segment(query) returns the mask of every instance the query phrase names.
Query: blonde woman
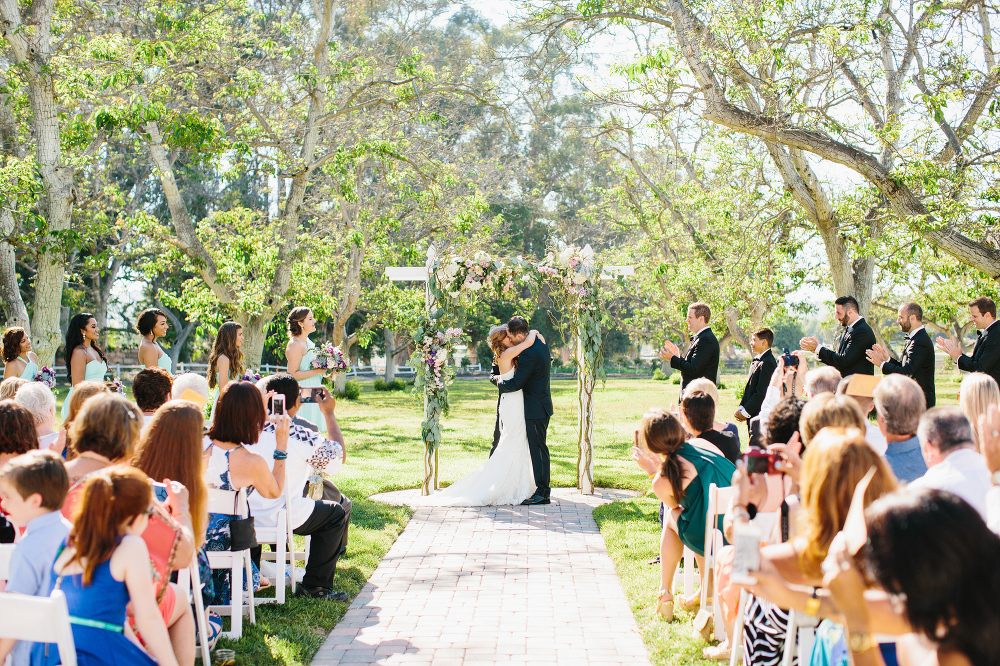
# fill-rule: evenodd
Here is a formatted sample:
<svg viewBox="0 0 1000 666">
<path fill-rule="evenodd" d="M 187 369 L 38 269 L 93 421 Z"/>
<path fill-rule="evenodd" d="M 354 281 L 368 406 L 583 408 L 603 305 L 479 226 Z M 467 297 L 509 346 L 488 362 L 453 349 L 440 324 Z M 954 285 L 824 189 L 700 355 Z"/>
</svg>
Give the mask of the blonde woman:
<svg viewBox="0 0 1000 666">
<path fill-rule="evenodd" d="M 989 375 L 979 372 L 974 372 L 965 376 L 960 384 L 959 395 L 959 406 L 972 425 L 973 438 L 975 442 L 977 451 L 982 452 L 981 441 L 981 434 L 979 428 L 980 417 L 987 413 L 990 405 L 1000 406 L 1000 388 L 995 380 Z"/>
</svg>

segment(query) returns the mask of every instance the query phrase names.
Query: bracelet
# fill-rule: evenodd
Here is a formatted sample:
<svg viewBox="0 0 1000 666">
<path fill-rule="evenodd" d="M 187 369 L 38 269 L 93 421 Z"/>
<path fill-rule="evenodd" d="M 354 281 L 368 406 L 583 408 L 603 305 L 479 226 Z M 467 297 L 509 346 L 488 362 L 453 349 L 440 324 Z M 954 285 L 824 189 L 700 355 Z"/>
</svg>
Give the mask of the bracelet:
<svg viewBox="0 0 1000 666">
<path fill-rule="evenodd" d="M 735 519 L 740 517 L 744 519 L 749 522 L 751 518 L 747 509 L 740 505 L 738 505 L 733 507 L 733 518 Z"/>
<path fill-rule="evenodd" d="M 272 454 L 275 461 L 284 461 L 287 457 L 287 451 L 279 450 L 276 449 Z"/>
<path fill-rule="evenodd" d="M 813 586 L 811 598 L 806 602 L 805 611 L 806 614 L 812 617 L 817 616 L 821 603 L 818 597 L 818 588 Z"/>
</svg>

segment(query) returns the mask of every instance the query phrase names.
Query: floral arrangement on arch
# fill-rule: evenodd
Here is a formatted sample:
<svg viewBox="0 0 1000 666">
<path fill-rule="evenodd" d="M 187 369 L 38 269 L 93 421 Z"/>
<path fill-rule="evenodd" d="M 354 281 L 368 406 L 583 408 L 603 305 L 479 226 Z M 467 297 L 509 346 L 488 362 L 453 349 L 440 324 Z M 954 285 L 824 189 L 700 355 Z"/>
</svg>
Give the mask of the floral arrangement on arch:
<svg viewBox="0 0 1000 666">
<path fill-rule="evenodd" d="M 459 328 L 449 327 L 443 330 L 436 330 L 435 321 L 428 318 L 414 329 L 413 334 L 415 349 L 409 361 L 415 372 L 414 392 L 423 395 L 426 399 L 425 420 L 422 424 L 422 437 L 429 450 L 434 451 L 440 443 L 441 437 L 439 418 L 449 412 L 448 388 L 454 378 L 454 368 L 447 363 L 454 353 L 454 346 L 462 340 L 463 330 Z"/>
<path fill-rule="evenodd" d="M 480 250 L 469 259 L 455 255 L 438 258 L 433 267 L 435 296 L 443 305 L 447 300 L 464 305 L 476 298 L 491 296 L 502 298 L 512 296 L 517 286 L 517 276 L 519 265 L 517 260 L 509 262 L 493 257 Z"/>
</svg>

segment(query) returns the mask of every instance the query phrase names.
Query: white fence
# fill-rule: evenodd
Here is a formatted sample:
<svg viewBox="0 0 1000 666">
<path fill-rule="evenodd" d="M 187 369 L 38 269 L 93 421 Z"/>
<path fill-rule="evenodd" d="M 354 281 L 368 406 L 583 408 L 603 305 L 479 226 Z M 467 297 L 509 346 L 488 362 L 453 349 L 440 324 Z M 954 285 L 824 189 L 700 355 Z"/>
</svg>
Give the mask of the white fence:
<svg viewBox="0 0 1000 666">
<path fill-rule="evenodd" d="M 125 379 L 132 379 L 144 366 L 137 364 L 119 364 L 110 364 L 108 370 L 110 375 Z M 376 377 L 384 375 L 384 368 L 377 368 L 362 366 L 353 367 L 346 375 L 351 378 L 366 377 Z M 180 362 L 173 372 L 175 375 L 187 372 L 193 372 L 204 375 L 208 372 L 208 364 L 200 363 Z M 286 366 L 280 365 L 263 364 L 256 371 L 263 376 L 286 371 Z M 396 376 L 403 377 L 412 377 L 415 373 L 412 367 L 406 366 L 396 366 Z M 65 366 L 55 368 L 57 381 L 65 383 L 69 381 Z"/>
</svg>

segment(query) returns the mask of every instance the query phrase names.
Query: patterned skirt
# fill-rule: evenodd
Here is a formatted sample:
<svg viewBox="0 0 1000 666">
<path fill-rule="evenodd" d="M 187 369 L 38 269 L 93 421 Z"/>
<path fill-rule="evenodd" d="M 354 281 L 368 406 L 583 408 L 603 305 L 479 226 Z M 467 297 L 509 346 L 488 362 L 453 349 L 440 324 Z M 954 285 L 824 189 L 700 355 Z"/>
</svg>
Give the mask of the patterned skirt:
<svg viewBox="0 0 1000 666">
<path fill-rule="evenodd" d="M 779 608 L 775 604 L 751 595 L 744 611 L 744 623 L 743 640 L 744 656 L 743 660 L 744 666 L 776 666 L 781 663 L 789 619 L 789 611 Z M 798 661 L 796 655 L 792 661 L 793 666 L 797 665 Z"/>
</svg>

